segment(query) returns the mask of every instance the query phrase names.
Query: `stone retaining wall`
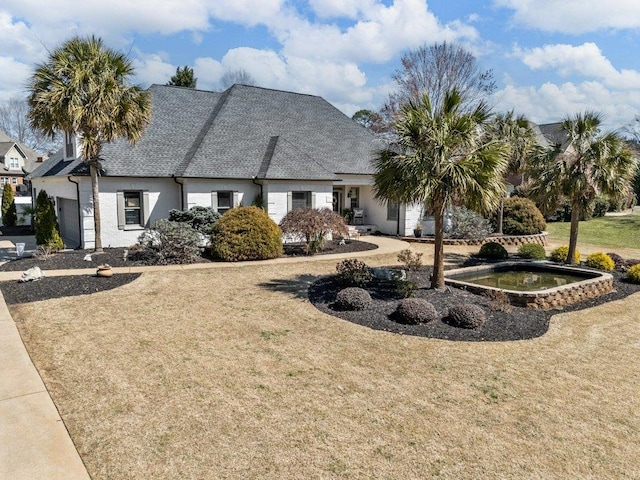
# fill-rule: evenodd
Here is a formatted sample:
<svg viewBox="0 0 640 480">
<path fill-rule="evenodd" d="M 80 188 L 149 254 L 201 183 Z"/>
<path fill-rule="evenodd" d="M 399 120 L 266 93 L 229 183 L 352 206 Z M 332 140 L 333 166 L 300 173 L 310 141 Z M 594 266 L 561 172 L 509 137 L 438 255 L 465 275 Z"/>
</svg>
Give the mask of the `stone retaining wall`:
<svg viewBox="0 0 640 480">
<path fill-rule="evenodd" d="M 533 292 L 519 292 L 481 286 L 463 281 L 446 278 L 447 274 L 451 275 L 465 271 L 479 271 L 488 267 L 479 265 L 478 267 L 469 267 L 445 272 L 445 282 L 449 285 L 465 289 L 476 294 L 485 294 L 489 291 L 499 291 L 504 292 L 508 295 L 510 303 L 517 306 L 539 309 L 546 309 L 558 308 L 576 303 L 590 298 L 594 298 L 607 293 L 613 289 L 613 277 L 610 273 L 587 271 L 595 276 L 579 282 Z M 549 266 L 553 268 L 562 269 L 562 267 Z M 505 265 L 512 262 L 493 265 Z"/>
<path fill-rule="evenodd" d="M 545 246 L 547 245 L 547 232 L 542 232 L 544 233 L 533 235 L 525 235 L 511 236 L 507 235 L 499 236 L 493 236 L 482 239 L 444 239 L 444 245 L 467 246 L 479 246 L 489 242 L 495 242 L 507 246 L 520 246 L 529 243 L 536 243 Z M 403 237 L 403 240 L 408 242 L 423 243 L 434 243 L 434 237 L 430 236 L 428 237 Z"/>
</svg>

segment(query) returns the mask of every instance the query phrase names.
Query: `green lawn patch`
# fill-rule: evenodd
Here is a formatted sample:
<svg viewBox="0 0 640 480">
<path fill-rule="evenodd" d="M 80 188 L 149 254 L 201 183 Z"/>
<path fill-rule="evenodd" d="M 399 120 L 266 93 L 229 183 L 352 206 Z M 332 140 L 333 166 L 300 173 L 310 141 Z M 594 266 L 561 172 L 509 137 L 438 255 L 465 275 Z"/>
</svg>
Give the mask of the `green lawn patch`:
<svg viewBox="0 0 640 480">
<path fill-rule="evenodd" d="M 640 226 L 640 214 L 635 213 L 623 216 L 607 216 L 586 221 L 581 221 L 579 225 L 578 238 L 579 244 L 587 244 L 596 245 L 604 247 L 639 248 Z M 568 244 L 569 240 L 570 226 L 570 222 L 555 222 L 547 224 L 547 229 L 550 241 L 563 242 Z"/>
</svg>

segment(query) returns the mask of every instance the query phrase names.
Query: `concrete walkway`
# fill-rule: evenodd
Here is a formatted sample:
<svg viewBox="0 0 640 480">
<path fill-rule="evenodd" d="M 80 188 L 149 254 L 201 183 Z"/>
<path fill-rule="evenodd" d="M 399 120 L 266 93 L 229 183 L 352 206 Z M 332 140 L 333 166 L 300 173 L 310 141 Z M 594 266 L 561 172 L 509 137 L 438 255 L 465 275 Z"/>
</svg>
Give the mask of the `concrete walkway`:
<svg viewBox="0 0 640 480">
<path fill-rule="evenodd" d="M 50 480 L 77 480 L 90 478 L 82 461 L 51 398 L 29 356 L 3 298 L 0 294 L 0 398 L 0 479 L 23 480 L 45 479 Z M 392 254 L 409 247 L 408 243 L 392 238 L 371 236 L 361 239 L 378 245 L 378 249 L 361 252 L 310 257 L 282 258 L 257 262 L 211 263 L 178 266 L 126 267 L 114 268 L 114 273 L 130 273 L 163 270 L 174 270 L 233 267 L 336 260 L 347 258 Z M 35 242 L 29 243 L 29 239 L 21 237 L 0 237 L 0 262 L 16 258 L 14 241 L 28 244 L 32 251 L 35 247 Z M 45 271 L 45 276 L 84 275 L 95 275 L 95 268 L 90 269 Z M 0 281 L 19 279 L 22 272 L 0 272 Z"/>
</svg>

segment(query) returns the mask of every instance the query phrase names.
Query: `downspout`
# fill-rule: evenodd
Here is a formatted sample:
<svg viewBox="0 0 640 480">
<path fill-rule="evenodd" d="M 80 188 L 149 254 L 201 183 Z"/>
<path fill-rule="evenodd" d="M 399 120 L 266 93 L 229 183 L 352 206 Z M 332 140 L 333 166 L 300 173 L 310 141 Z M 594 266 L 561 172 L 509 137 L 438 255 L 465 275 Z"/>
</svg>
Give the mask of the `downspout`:
<svg viewBox="0 0 640 480">
<path fill-rule="evenodd" d="M 399 236 L 400 236 L 400 221 L 401 217 L 400 212 L 402 204 L 399 202 L 398 201 L 397 218 L 397 230 L 396 235 Z M 405 214 L 406 216 L 406 211 Z"/>
<path fill-rule="evenodd" d="M 172 175 L 174 182 L 180 185 L 180 200 L 181 210 L 183 211 L 185 210 L 184 206 L 184 183 L 178 180 L 178 179 L 179 178 L 174 175 Z"/>
<path fill-rule="evenodd" d="M 257 182 L 256 180 L 257 176 L 254 175 L 252 178 L 252 183 L 260 187 L 260 197 L 263 208 L 264 210 L 264 205 L 263 188 L 263 184 Z"/>
<path fill-rule="evenodd" d="M 82 227 L 82 219 L 81 214 L 80 199 L 79 182 L 73 181 L 70 176 L 67 176 L 68 181 L 76 185 L 76 195 L 78 206 L 78 212 L 77 212 L 79 224 L 80 240 L 80 248 L 84 247 L 84 230 Z"/>
</svg>

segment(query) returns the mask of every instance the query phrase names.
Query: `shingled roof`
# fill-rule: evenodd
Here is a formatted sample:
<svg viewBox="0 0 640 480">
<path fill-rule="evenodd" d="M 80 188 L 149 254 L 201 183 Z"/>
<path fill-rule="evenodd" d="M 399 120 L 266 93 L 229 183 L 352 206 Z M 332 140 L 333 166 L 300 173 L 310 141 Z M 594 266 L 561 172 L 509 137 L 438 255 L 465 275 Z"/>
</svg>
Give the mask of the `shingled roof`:
<svg viewBox="0 0 640 480">
<path fill-rule="evenodd" d="M 235 85 L 221 93 L 169 86 L 153 85 L 149 90 L 152 96 L 152 120 L 141 139 L 133 147 L 124 139 L 105 145 L 102 152 L 104 176 L 205 178 L 323 180 L 335 180 L 338 174 L 373 174 L 374 169 L 371 161 L 375 152 L 380 146 L 373 135 L 320 97 L 242 85 Z M 36 171 L 31 176 L 67 175 L 77 171 L 77 161 L 60 168 Z"/>
<path fill-rule="evenodd" d="M 35 170 L 39 164 L 37 160 L 40 155 L 36 152 L 22 143 L 10 137 L 4 132 L 0 131 L 0 158 L 4 158 L 8 151 L 15 145 L 18 150 L 24 155 L 24 165 L 23 170 L 25 174 L 27 174 Z"/>
</svg>

